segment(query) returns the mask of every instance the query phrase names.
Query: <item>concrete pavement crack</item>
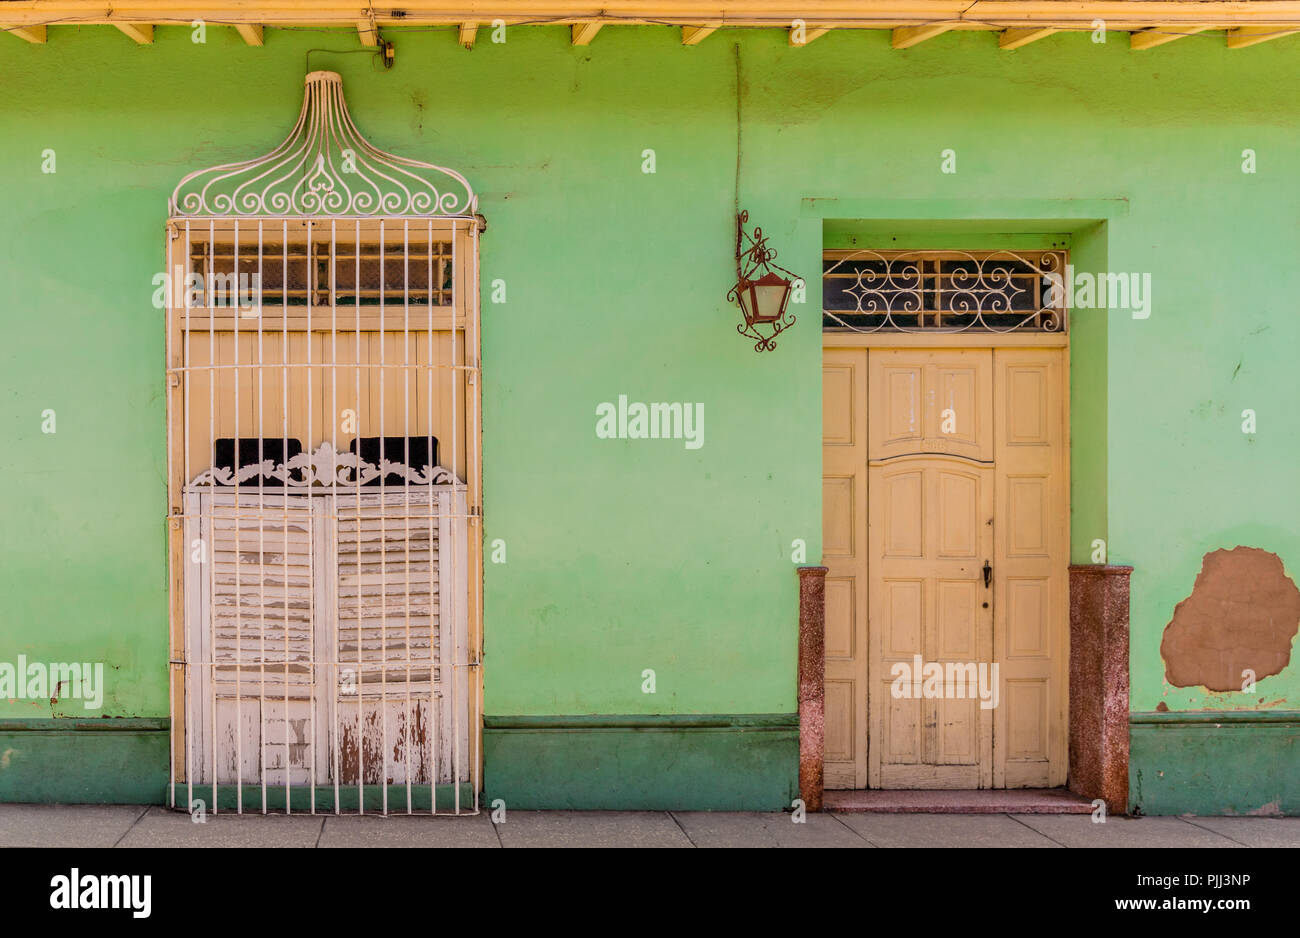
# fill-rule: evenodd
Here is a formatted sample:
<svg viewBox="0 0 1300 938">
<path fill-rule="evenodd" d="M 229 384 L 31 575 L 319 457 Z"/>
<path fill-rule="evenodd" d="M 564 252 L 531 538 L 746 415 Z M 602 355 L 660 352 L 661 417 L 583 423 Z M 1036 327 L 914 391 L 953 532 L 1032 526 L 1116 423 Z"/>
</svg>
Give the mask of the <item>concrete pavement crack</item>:
<svg viewBox="0 0 1300 938">
<path fill-rule="evenodd" d="M 693 848 L 698 848 L 698 846 L 692 839 L 674 812 L 669 811 L 668 814 L 681 831 Z"/>
<path fill-rule="evenodd" d="M 1239 841 L 1227 835 L 1204 826 L 1187 817 L 1180 816 L 1177 818 L 1193 826 L 1206 831 L 1210 833 L 1228 840 L 1241 846 L 1249 848 L 1251 845 Z"/>
<path fill-rule="evenodd" d="M 1005 816 L 1020 824 L 1035 833 L 1064 848 L 1069 849 L 1067 845 L 1058 841 L 1046 833 L 1033 827 L 1026 822 L 1015 816 L 1007 813 Z"/>
<path fill-rule="evenodd" d="M 141 812 L 123 834 L 113 843 L 113 848 L 117 848 L 122 841 L 139 822 L 150 810 L 152 806 L 146 805 Z"/>
<path fill-rule="evenodd" d="M 868 838 L 845 823 L 837 814 L 830 812 L 823 812 L 833 819 L 848 831 L 872 846 L 874 848 L 880 848 L 880 845 L 872 841 Z"/>
</svg>

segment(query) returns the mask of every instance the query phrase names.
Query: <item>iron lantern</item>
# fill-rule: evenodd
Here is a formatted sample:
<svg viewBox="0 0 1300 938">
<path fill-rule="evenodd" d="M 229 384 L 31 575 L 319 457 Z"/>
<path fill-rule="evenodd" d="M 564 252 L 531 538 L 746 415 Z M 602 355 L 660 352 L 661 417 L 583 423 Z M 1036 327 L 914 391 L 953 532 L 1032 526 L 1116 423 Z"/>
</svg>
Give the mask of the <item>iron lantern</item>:
<svg viewBox="0 0 1300 938">
<path fill-rule="evenodd" d="M 737 213 L 736 251 L 737 281 L 727 295 L 728 301 L 739 304 L 744 321 L 736 327 L 739 333 L 755 340 L 755 351 L 770 350 L 776 348 L 775 337 L 795 322 L 795 317 L 786 313 L 793 285 L 799 278 L 793 273 L 774 263 L 776 251 L 768 247 L 761 228 L 755 227 L 751 235 L 743 227 L 748 219 L 748 211 Z M 747 238 L 749 247 L 743 246 Z"/>
<path fill-rule="evenodd" d="M 738 285 L 738 300 L 747 323 L 751 325 L 758 323 L 768 323 L 780 321 L 785 312 L 792 286 L 792 281 L 774 272 L 768 272 L 756 281 L 742 279 Z"/>
</svg>

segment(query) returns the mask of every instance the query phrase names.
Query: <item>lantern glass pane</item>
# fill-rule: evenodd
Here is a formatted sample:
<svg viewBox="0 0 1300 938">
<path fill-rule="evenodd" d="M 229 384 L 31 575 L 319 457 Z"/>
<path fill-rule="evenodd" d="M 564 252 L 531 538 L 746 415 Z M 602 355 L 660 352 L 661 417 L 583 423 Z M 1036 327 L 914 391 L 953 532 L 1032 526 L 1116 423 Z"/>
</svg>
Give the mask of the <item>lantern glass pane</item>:
<svg viewBox="0 0 1300 938">
<path fill-rule="evenodd" d="M 742 313 L 745 320 L 752 323 L 754 320 L 754 299 L 750 287 L 747 285 L 738 291 L 738 298 Z"/>
<path fill-rule="evenodd" d="M 788 283 L 769 285 L 756 285 L 754 289 L 756 308 L 756 319 L 770 321 L 780 317 L 785 297 L 789 289 Z"/>
</svg>

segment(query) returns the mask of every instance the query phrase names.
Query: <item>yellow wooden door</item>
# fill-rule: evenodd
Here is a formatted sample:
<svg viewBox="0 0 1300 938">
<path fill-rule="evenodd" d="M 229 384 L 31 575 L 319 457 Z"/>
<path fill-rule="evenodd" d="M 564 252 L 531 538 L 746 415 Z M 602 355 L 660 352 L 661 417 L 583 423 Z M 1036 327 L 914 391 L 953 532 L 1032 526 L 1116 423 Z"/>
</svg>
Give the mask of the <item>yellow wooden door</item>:
<svg viewBox="0 0 1300 938">
<path fill-rule="evenodd" d="M 1069 515 L 1065 388 L 1066 349 L 1059 348 L 1015 348 L 994 351 L 994 413 L 997 490 L 993 589 L 995 597 L 994 644 L 1001 682 L 1001 700 L 994 712 L 994 787 L 1053 787 L 1065 784 L 1068 765 L 1067 719 L 1068 701 L 1068 599 Z"/>
<path fill-rule="evenodd" d="M 1030 787 L 1064 784 L 1066 768 L 1066 577 L 1068 534 L 1063 348 L 892 349 L 834 347 L 824 354 L 823 554 L 828 570 L 826 593 L 826 787 L 951 788 Z"/>
<path fill-rule="evenodd" d="M 825 739 L 824 775 L 826 788 L 850 789 L 866 786 L 867 746 L 867 655 L 866 651 L 867 599 L 867 350 L 862 348 L 826 349 L 823 367 L 823 560 L 828 569 L 825 587 Z"/>
<path fill-rule="evenodd" d="M 869 786 L 888 788 L 984 788 L 992 785 L 992 713 L 974 696 L 957 697 L 946 682 L 947 666 L 967 667 L 993 661 L 991 588 L 984 587 L 983 567 L 993 561 L 993 448 L 990 350 L 872 350 L 869 356 L 869 621 Z M 928 679 L 936 667 L 943 668 L 938 684 Z"/>
</svg>

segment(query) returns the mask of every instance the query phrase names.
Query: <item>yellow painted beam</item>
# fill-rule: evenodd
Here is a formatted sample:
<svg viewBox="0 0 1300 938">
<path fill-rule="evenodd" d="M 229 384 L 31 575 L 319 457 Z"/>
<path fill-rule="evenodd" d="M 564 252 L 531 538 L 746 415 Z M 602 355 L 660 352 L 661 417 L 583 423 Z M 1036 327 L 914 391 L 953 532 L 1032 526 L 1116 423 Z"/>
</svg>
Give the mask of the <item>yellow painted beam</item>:
<svg viewBox="0 0 1300 938">
<path fill-rule="evenodd" d="M 682 26 L 682 45 L 697 45 L 717 29 L 717 25 L 708 25 L 704 26 Z"/>
<path fill-rule="evenodd" d="M 951 24 L 930 24 L 928 25 L 895 28 L 892 33 L 891 46 L 897 50 L 907 49 L 952 29 Z"/>
<path fill-rule="evenodd" d="M 378 43 L 378 30 L 376 24 L 370 21 L 361 21 L 356 24 L 360 41 L 363 46 L 373 47 L 377 47 Z"/>
<path fill-rule="evenodd" d="M 43 25 L 23 27 L 5 27 L 5 31 L 16 37 L 31 43 L 44 44 L 47 40 L 47 27 Z"/>
<path fill-rule="evenodd" d="M 116 22 L 112 24 L 138 44 L 153 44 L 154 26 L 149 24 L 126 23 Z"/>
<path fill-rule="evenodd" d="M 1152 48 L 1192 35 L 1206 31 L 1209 27 L 1164 27 L 1143 30 L 1130 33 L 1130 49 L 1141 50 Z"/>
<path fill-rule="evenodd" d="M 264 43 L 264 30 L 261 25 L 247 24 L 239 24 L 234 27 L 247 45 L 261 47 Z"/>
<path fill-rule="evenodd" d="M 1043 38 L 1060 30 L 1050 27 L 1042 28 L 1016 28 L 1003 30 L 999 37 L 999 48 L 1005 50 L 1013 50 Z"/>
<path fill-rule="evenodd" d="M 456 27 L 471 19 L 482 22 L 499 17 L 508 25 L 544 22 L 579 24 L 575 29 L 586 33 L 603 23 L 654 24 L 693 28 L 734 27 L 789 28 L 795 16 L 822 29 L 901 29 L 905 37 L 920 27 L 899 25 L 949 22 L 954 28 L 998 31 L 1036 28 L 1089 29 L 1093 20 L 1104 19 L 1109 30 L 1130 32 L 1162 27 L 1238 28 L 1257 31 L 1237 33 L 1232 47 L 1240 47 L 1300 29 L 1300 0 L 796 0 L 510 0 L 506 3 L 484 0 L 403 0 L 399 7 L 374 7 L 348 0 L 148 0 L 2 0 L 0 16 L 11 27 L 35 27 L 58 22 L 145 27 L 152 24 L 187 25 L 198 15 L 211 24 L 354 29 L 364 17 L 369 27 L 408 26 Z"/>
<path fill-rule="evenodd" d="M 1297 33 L 1300 29 L 1287 29 L 1283 27 L 1271 26 L 1263 27 L 1245 27 L 1229 29 L 1227 33 L 1227 47 L 1231 49 L 1245 48 L 1263 42 Z"/>
<path fill-rule="evenodd" d="M 472 49 L 475 43 L 478 29 L 478 25 L 475 21 L 474 22 L 461 23 L 459 29 L 459 44 L 466 49 Z"/>
<path fill-rule="evenodd" d="M 584 46 L 589 44 L 602 27 L 602 22 L 585 22 L 572 25 L 572 45 L 577 46 Z"/>
<path fill-rule="evenodd" d="M 829 27 L 805 27 L 789 29 L 789 45 L 794 46 L 804 46 L 825 35 L 831 31 Z"/>
</svg>

